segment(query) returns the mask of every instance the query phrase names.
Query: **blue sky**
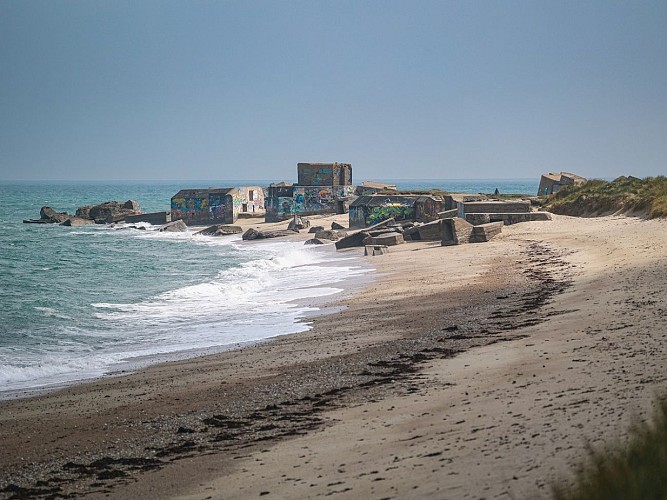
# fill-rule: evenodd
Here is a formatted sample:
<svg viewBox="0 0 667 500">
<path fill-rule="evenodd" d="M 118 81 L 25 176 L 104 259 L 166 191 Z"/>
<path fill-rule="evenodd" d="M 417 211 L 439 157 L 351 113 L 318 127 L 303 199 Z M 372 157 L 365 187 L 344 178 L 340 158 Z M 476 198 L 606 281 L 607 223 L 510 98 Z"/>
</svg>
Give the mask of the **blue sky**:
<svg viewBox="0 0 667 500">
<path fill-rule="evenodd" d="M 1 0 L 0 15 L 0 179 L 131 180 L 160 179 L 291 179 L 299 161 L 352 162 L 355 180 L 390 178 L 533 178 L 543 172 L 566 170 L 590 177 L 667 175 L 667 2 L 627 1 L 304 1 L 121 1 Z"/>
</svg>

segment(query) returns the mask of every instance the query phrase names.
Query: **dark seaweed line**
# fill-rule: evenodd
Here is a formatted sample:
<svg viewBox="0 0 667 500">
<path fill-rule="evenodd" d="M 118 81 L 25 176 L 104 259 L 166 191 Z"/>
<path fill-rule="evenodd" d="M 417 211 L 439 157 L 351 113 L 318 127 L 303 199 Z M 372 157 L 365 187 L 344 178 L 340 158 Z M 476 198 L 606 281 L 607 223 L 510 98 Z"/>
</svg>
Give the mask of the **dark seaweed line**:
<svg viewBox="0 0 667 500">
<path fill-rule="evenodd" d="M 218 414 L 202 418 L 201 422 L 205 427 L 197 431 L 189 427 L 180 426 L 175 434 L 181 437 L 165 448 L 156 449 L 146 448 L 145 452 L 154 457 L 103 457 L 86 464 L 68 462 L 53 470 L 49 478 L 27 487 L 11 484 L 0 490 L 10 500 L 34 498 L 56 499 L 77 497 L 83 493 L 64 490 L 64 486 L 79 481 L 88 482 L 86 492 L 108 492 L 113 486 L 137 479 L 130 474 L 162 468 L 170 462 L 200 454 L 230 452 L 305 434 L 329 424 L 322 414 L 328 409 L 342 406 L 352 393 L 365 400 L 379 400 L 383 395 L 376 390 L 391 384 L 401 393 L 409 394 L 419 390 L 410 382 L 416 380 L 419 367 L 431 360 L 450 358 L 471 347 L 526 337 L 515 333 L 508 337 L 499 336 L 501 332 L 513 331 L 548 320 L 548 314 L 538 314 L 540 309 L 554 296 L 566 290 L 572 283 L 567 263 L 552 249 L 540 242 L 532 241 L 523 252 L 527 266 L 524 273 L 530 284 L 529 290 L 519 294 L 514 290 L 509 290 L 500 295 L 486 321 L 452 325 L 424 335 L 425 339 L 395 341 L 397 348 L 394 356 L 367 363 L 363 369 L 355 373 L 356 383 L 333 388 L 328 391 L 270 404 L 241 418 Z M 554 269 L 561 269 L 561 275 L 556 275 Z"/>
</svg>

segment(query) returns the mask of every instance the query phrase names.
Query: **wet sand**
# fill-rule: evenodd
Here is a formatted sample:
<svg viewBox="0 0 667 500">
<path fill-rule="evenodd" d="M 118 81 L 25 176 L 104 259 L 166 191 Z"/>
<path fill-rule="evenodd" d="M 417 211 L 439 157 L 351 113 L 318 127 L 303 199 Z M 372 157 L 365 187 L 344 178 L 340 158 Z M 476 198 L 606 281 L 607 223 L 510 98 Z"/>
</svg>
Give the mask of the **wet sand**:
<svg viewBox="0 0 667 500">
<path fill-rule="evenodd" d="M 450 247 L 424 241 L 391 248 L 388 255 L 368 258 L 378 270 L 376 283 L 343 299 L 344 311 L 313 319 L 313 330 L 236 351 L 155 366 L 133 375 L 76 386 L 35 398 L 0 403 L 0 487 L 5 497 L 63 495 L 121 498 L 310 498 L 329 495 L 344 498 L 528 498 L 549 497 L 548 483 L 567 475 L 584 455 L 587 444 L 598 446 L 625 435 L 629 424 L 650 414 L 653 397 L 665 390 L 667 375 L 667 328 L 663 325 L 667 302 L 667 222 L 620 217 L 581 219 L 555 216 L 553 221 L 526 223 L 508 227 L 491 243 Z"/>
</svg>

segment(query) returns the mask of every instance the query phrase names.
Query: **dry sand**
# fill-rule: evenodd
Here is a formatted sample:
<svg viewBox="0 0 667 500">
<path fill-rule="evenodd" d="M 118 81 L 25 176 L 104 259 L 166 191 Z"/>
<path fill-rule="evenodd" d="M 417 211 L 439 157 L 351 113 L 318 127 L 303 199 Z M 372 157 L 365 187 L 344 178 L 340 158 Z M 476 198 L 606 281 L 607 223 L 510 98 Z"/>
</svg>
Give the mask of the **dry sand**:
<svg viewBox="0 0 667 500">
<path fill-rule="evenodd" d="M 313 330 L 234 352 L 156 366 L 133 375 L 81 385 L 36 398 L 0 403 L 0 486 L 6 495 L 46 496 L 51 493 L 120 498 L 312 498 L 325 495 L 343 498 L 548 498 L 550 483 L 567 475 L 584 456 L 587 444 L 597 447 L 625 436 L 629 425 L 650 415 L 654 397 L 666 390 L 667 352 L 664 318 L 667 307 L 667 221 L 616 217 L 585 219 L 554 217 L 554 221 L 526 223 L 508 227 L 491 243 L 451 247 L 425 242 L 392 247 L 388 255 L 367 259 L 379 269 L 376 283 L 344 299 L 345 311 L 313 319 Z"/>
</svg>

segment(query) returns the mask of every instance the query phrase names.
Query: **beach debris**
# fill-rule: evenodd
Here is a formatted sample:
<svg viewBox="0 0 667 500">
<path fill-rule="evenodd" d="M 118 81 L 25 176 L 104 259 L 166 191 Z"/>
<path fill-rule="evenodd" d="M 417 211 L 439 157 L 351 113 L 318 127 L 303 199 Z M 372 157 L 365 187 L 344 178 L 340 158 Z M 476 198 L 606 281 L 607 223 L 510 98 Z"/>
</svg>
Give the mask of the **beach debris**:
<svg viewBox="0 0 667 500">
<path fill-rule="evenodd" d="M 497 235 L 501 233 L 504 224 L 501 220 L 497 222 L 493 222 L 476 226 L 474 226 L 470 237 L 470 243 L 476 243 L 487 242 L 491 239 Z"/>
<path fill-rule="evenodd" d="M 315 238 L 318 239 L 325 239 L 335 241 L 339 240 L 341 238 L 341 234 L 336 231 L 332 230 L 321 230 L 315 233 Z"/>
<path fill-rule="evenodd" d="M 365 238 L 370 235 L 365 231 L 359 231 L 346 236 L 339 240 L 335 244 L 337 250 L 348 248 L 364 246 L 363 242 Z"/>
<path fill-rule="evenodd" d="M 440 212 L 437 214 L 440 219 L 446 219 L 456 217 L 458 214 L 458 210 L 459 209 L 455 208 L 453 209 L 447 210 Z"/>
<path fill-rule="evenodd" d="M 364 246 L 364 239 L 370 235 L 370 232 L 381 228 L 385 228 L 390 224 L 394 224 L 396 219 L 390 218 L 379 223 L 357 232 L 348 235 L 336 241 L 336 250 L 360 246 Z M 381 230 L 377 235 L 382 233 Z"/>
<path fill-rule="evenodd" d="M 383 233 L 376 236 L 367 236 L 363 241 L 364 246 L 392 246 L 404 243 L 405 241 L 402 234 L 397 232 L 386 232 L 388 233 Z"/>
<path fill-rule="evenodd" d="M 437 220 L 426 224 L 417 223 L 410 227 L 404 230 L 403 236 L 406 241 L 438 241 L 442 240 L 442 220 Z"/>
<path fill-rule="evenodd" d="M 243 229 L 239 226 L 230 225 L 224 224 L 217 224 L 206 228 L 194 234 L 197 235 L 212 236 L 223 236 L 242 233 Z"/>
<path fill-rule="evenodd" d="M 188 230 L 187 226 L 184 221 L 179 219 L 179 220 L 167 223 L 162 226 L 157 230 L 160 232 L 187 232 Z"/>
<path fill-rule="evenodd" d="M 365 248 L 364 255 L 367 256 L 373 256 L 382 255 L 386 254 L 388 250 L 388 246 L 386 245 L 366 245 Z"/>
<path fill-rule="evenodd" d="M 253 228 L 249 228 L 243 235 L 241 239 L 246 240 L 265 239 L 279 237 L 288 236 L 293 234 L 293 231 L 288 230 L 266 231 L 261 231 Z"/>
<path fill-rule="evenodd" d="M 442 246 L 458 245 L 458 244 L 487 242 L 501 232 L 504 225 L 502 221 L 495 222 L 474 226 L 465 220 L 457 217 L 455 218 L 442 220 L 442 238 L 441 242 Z"/>
<path fill-rule="evenodd" d="M 537 196 L 544 196 L 558 192 L 563 187 L 572 185 L 577 186 L 584 184 L 587 180 L 586 178 L 567 172 L 562 172 L 558 173 L 554 173 L 542 174 L 538 189 Z"/>
<path fill-rule="evenodd" d="M 308 228 L 310 226 L 310 222 L 308 219 L 299 217 L 295 215 L 292 220 L 291 219 L 289 223 L 287 229 L 293 231 L 297 232 L 302 229 Z"/>
</svg>

